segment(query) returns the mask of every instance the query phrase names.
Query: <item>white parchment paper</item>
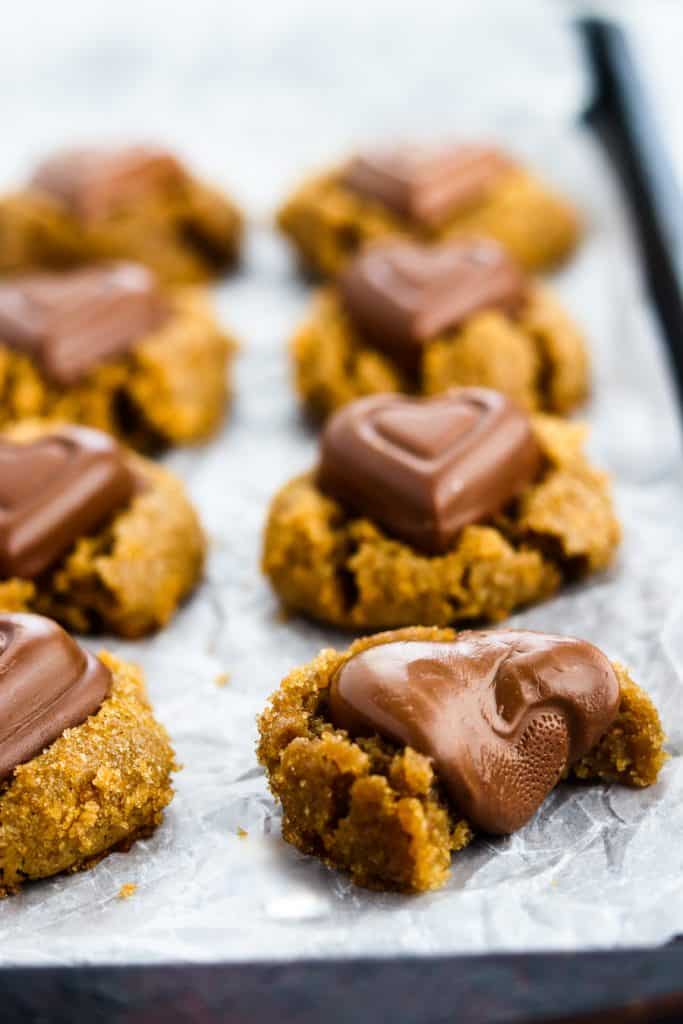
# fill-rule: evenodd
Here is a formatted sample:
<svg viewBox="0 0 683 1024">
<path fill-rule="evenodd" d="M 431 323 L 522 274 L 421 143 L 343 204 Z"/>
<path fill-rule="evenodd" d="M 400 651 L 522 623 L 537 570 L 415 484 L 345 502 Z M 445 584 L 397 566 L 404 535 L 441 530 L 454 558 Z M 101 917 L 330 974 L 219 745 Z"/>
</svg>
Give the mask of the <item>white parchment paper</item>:
<svg viewBox="0 0 683 1024">
<path fill-rule="evenodd" d="M 196 24 L 188 25 L 195 62 L 181 48 L 160 56 L 149 28 L 134 36 L 123 26 L 115 48 L 96 50 L 104 64 L 89 63 L 92 45 L 73 23 L 73 63 L 57 69 L 41 54 L 36 92 L 47 97 L 46 67 L 62 85 L 52 96 L 52 120 L 40 102 L 34 110 L 18 79 L 15 149 L 0 154 L 0 171 L 6 176 L 49 140 L 161 134 L 193 156 L 193 144 L 220 179 L 241 186 L 253 216 L 244 269 L 215 292 L 221 315 L 243 340 L 233 413 L 222 434 L 206 447 L 172 453 L 166 461 L 186 480 L 213 542 L 206 581 L 168 629 L 151 640 L 130 645 L 103 639 L 108 647 L 143 664 L 158 716 L 168 727 L 184 770 L 177 776 L 177 794 L 158 833 L 126 854 L 112 855 L 91 872 L 28 886 L 22 895 L 0 903 L 0 964 L 228 960 L 574 948 L 659 943 L 683 929 L 683 585 L 683 474 L 676 416 L 664 360 L 642 289 L 626 221 L 602 158 L 568 119 L 585 92 L 575 53 L 554 25 L 531 21 L 507 38 L 469 27 L 472 48 L 492 39 L 503 62 L 506 38 L 515 42 L 511 91 L 480 72 L 466 42 L 455 40 L 472 76 L 453 72 L 443 36 L 456 6 L 424 5 L 441 17 L 430 64 L 424 29 L 392 6 L 394 22 L 375 63 L 364 33 L 339 16 L 325 27 L 312 7 L 265 33 L 251 19 L 229 38 L 225 27 L 198 40 Z M 276 603 L 259 572 L 260 532 L 273 489 L 312 462 L 317 444 L 300 419 L 289 383 L 285 343 L 309 299 L 284 245 L 270 232 L 263 214 L 297 168 L 360 137 L 433 133 L 444 123 L 500 137 L 571 193 L 585 212 L 589 232 L 579 257 L 554 283 L 586 329 L 594 356 L 594 398 L 588 408 L 594 458 L 615 473 L 617 502 L 626 531 L 615 569 L 514 618 L 521 625 L 583 636 L 625 662 L 658 703 L 669 737 L 670 759 L 657 786 L 637 792 L 617 787 L 559 787 L 527 827 L 505 840 L 480 839 L 454 859 L 451 881 L 439 892 L 415 897 L 367 893 L 281 842 L 278 813 L 254 758 L 255 716 L 285 673 L 329 644 L 345 645 L 349 639 L 321 626 L 278 618 Z M 116 115 L 103 126 L 101 110 L 114 96 L 113 79 L 136 86 L 120 89 Z M 461 87 L 478 81 L 489 92 L 481 110 Z M 81 86 L 90 66 L 95 97 L 88 108 Z M 255 54 L 266 35 L 273 43 L 255 71 Z M 221 38 L 231 59 L 232 77 L 219 60 Z M 224 96 L 229 145 L 221 131 L 220 96 Z M 126 882 L 138 886 L 129 900 L 117 898 Z M 259 136 L 258 128 L 271 123 L 273 136 Z M 215 680 L 224 671 L 231 677 L 223 688 Z M 173 119 L 168 97 L 179 102 Z"/>
</svg>

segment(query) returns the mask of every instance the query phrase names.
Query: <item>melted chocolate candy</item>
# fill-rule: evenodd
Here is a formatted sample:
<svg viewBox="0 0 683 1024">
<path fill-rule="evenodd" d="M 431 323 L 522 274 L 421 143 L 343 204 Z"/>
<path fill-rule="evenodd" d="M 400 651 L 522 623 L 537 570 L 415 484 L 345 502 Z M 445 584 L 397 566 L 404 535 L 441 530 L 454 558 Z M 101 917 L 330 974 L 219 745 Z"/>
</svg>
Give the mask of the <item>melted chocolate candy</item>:
<svg viewBox="0 0 683 1024">
<path fill-rule="evenodd" d="M 406 744 L 433 759 L 436 772 L 459 811 L 479 830 L 502 835 L 521 827 L 532 816 L 568 766 L 589 752 L 607 731 L 619 709 L 619 684 L 609 660 L 596 648 L 581 640 L 526 631 L 464 631 L 452 642 L 393 642 L 368 649 L 350 659 L 334 677 L 330 692 L 330 713 L 333 723 L 355 736 L 377 733 L 397 743 Z"/>
<path fill-rule="evenodd" d="M 77 216 L 87 221 L 96 221 L 105 217 L 123 205 L 132 204 L 150 194 L 182 183 L 186 178 L 186 173 L 173 155 L 159 148 L 148 146 L 132 146 L 116 149 L 94 147 L 73 149 L 60 152 L 49 158 L 38 167 L 30 182 L 30 186 L 51 196 Z"/>
<path fill-rule="evenodd" d="M 499 511 L 534 479 L 540 467 L 540 456 L 527 415 L 501 393 L 481 388 L 460 388 L 431 399 L 414 399 L 390 393 L 357 400 L 334 414 L 323 433 L 318 486 L 352 511 L 365 515 L 420 549 L 433 553 L 448 551 L 462 527 L 488 518 Z"/>
<path fill-rule="evenodd" d="M 41 273 L 17 277 L 0 285 L 0 343 L 27 354 L 35 361 L 48 379 L 59 386 L 71 386 L 84 379 L 95 367 L 124 355 L 148 334 L 161 326 L 169 313 L 151 271 L 137 264 L 119 263 L 63 273 Z"/>
<path fill-rule="evenodd" d="M 344 305 L 360 332 L 375 345 L 403 361 L 415 362 L 419 359 L 424 343 L 446 329 L 455 328 L 479 310 L 493 309 L 513 314 L 520 308 L 526 294 L 526 281 L 522 272 L 497 242 L 480 240 L 454 241 L 431 246 L 399 240 L 389 240 L 370 246 L 361 252 L 340 276 L 339 287 Z"/>
<path fill-rule="evenodd" d="M 82 649 L 64 630 L 51 620 L 38 615 L 20 614 L 1 614 L 0 619 L 0 781 L 7 779 L 17 766 L 34 758 L 61 736 L 65 730 L 79 725 L 98 710 L 111 689 L 111 674 L 102 662 Z"/>
<path fill-rule="evenodd" d="M 0 442 L 0 573 L 3 578 L 14 577 L 33 578 L 56 562 L 77 539 L 102 524 L 114 511 L 128 503 L 135 489 L 135 480 L 123 451 L 113 439 L 98 431 L 72 426 L 56 427 L 54 433 L 31 443 Z"/>
<path fill-rule="evenodd" d="M 380 203 L 400 216 L 429 228 L 437 227 L 453 215 L 482 200 L 500 176 L 511 169 L 512 163 L 507 157 L 492 147 L 469 145 L 432 146 L 424 145 L 400 145 L 382 150 L 360 154 L 351 161 L 342 173 L 342 181 L 345 186 L 363 197 Z"/>
</svg>

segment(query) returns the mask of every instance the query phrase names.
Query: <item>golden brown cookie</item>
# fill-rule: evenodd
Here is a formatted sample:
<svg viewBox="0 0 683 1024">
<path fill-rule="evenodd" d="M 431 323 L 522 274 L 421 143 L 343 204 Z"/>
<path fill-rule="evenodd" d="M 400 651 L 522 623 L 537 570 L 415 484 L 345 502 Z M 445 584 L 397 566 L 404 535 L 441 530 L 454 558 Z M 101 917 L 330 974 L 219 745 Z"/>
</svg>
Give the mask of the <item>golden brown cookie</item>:
<svg viewBox="0 0 683 1024">
<path fill-rule="evenodd" d="M 198 282 L 217 275 L 236 263 L 242 234 L 242 216 L 233 202 L 222 193 L 198 180 L 170 154 L 154 147 L 133 146 L 116 149 L 81 149 L 59 152 L 39 166 L 24 189 L 0 199 L 0 272 L 12 272 L 40 267 L 60 268 L 95 260 L 130 259 L 144 263 L 154 269 L 163 281 L 177 284 Z"/>
<path fill-rule="evenodd" d="M 346 729 L 335 727 L 330 716 L 330 688 L 341 669 L 353 657 L 376 646 L 398 642 L 451 642 L 457 635 L 451 630 L 414 627 L 356 640 L 347 651 L 323 650 L 312 662 L 291 672 L 272 696 L 259 721 L 258 756 L 267 773 L 269 785 L 283 807 L 283 838 L 305 853 L 319 857 L 329 865 L 349 872 L 356 885 L 410 892 L 439 888 L 449 876 L 452 854 L 469 844 L 475 831 L 448 795 L 433 760 L 404 743 L 392 741 L 374 732 L 352 738 Z M 618 709 L 605 735 L 587 754 L 561 774 L 588 781 L 609 781 L 637 787 L 653 784 L 666 757 L 662 749 L 664 737 L 657 711 L 649 697 L 631 679 L 623 665 L 611 665 L 618 681 Z"/>
<path fill-rule="evenodd" d="M 228 374 L 237 343 L 223 331 L 202 293 L 188 289 L 169 294 L 160 291 L 148 270 L 135 264 L 116 264 L 55 274 L 26 275 L 0 284 L 0 425 L 30 417 L 50 417 L 84 424 L 110 432 L 138 450 L 148 451 L 203 440 L 221 423 L 229 397 Z"/>
<path fill-rule="evenodd" d="M 499 512 L 463 526 L 446 549 L 429 554 L 321 490 L 315 472 L 291 480 L 274 497 L 269 512 L 264 537 L 263 570 L 286 608 L 349 629 L 393 628 L 417 622 L 444 626 L 458 621 L 501 620 L 515 608 L 548 598 L 565 582 L 609 566 L 620 540 L 620 527 L 614 511 L 608 477 L 590 464 L 583 451 L 586 427 L 537 413 L 530 420 L 540 459 L 534 478 Z M 351 413 L 359 403 L 384 403 L 380 396 L 347 406 L 337 417 Z M 407 501 L 387 496 L 387 508 L 410 507 Z M 383 494 L 386 487 L 376 481 L 367 484 L 372 493 Z M 422 404 L 415 400 L 392 398 L 409 406 Z M 450 397 L 428 400 L 443 405 Z M 364 470 L 359 466 L 355 478 L 361 481 Z"/>
<path fill-rule="evenodd" d="M 482 150 L 487 165 L 475 169 L 477 180 L 473 180 L 471 163 L 444 159 L 443 152 L 454 147 L 430 147 L 425 158 L 421 147 L 396 147 L 373 156 L 375 165 L 362 183 L 355 171 L 359 163 L 370 159 L 362 154 L 350 162 L 309 178 L 290 196 L 278 213 L 278 225 L 292 242 L 304 266 L 326 276 L 335 276 L 364 243 L 389 235 L 403 235 L 423 241 L 475 235 L 497 239 L 528 269 L 548 268 L 563 261 L 573 251 L 580 235 L 580 221 L 574 208 L 524 168 L 500 153 Z M 450 198 L 450 205 L 437 211 L 437 217 L 421 202 L 423 191 L 431 188 Z M 397 149 L 419 150 L 418 161 L 400 152 L 401 168 L 395 167 Z M 404 202 L 397 202 L 397 188 L 406 193 Z M 495 173 L 489 173 L 491 164 L 495 164 Z M 475 147 L 459 147 L 468 152 Z"/>
<path fill-rule="evenodd" d="M 111 851 L 128 849 L 136 839 L 150 835 L 161 822 L 164 809 L 172 799 L 171 773 L 177 768 L 168 735 L 151 713 L 141 670 L 103 651 L 96 660 L 90 654 L 86 671 L 75 663 L 83 654 L 71 638 L 45 635 L 45 631 L 59 628 L 35 616 L 1 616 L 2 630 L 24 629 L 37 619 L 44 633 L 38 644 L 50 643 L 53 661 L 47 652 L 41 662 L 40 646 L 30 654 L 33 677 L 37 671 L 52 671 L 43 682 L 54 686 L 54 672 L 75 669 L 77 678 L 60 680 L 60 685 L 70 683 L 73 691 L 63 690 L 60 701 L 68 700 L 73 724 L 60 733 L 48 719 L 56 713 L 54 704 L 46 707 L 46 721 L 40 723 L 48 739 L 36 753 L 13 768 L 11 759 L 0 785 L 0 897 L 17 891 L 27 881 L 90 868 Z M 73 707 L 85 672 L 107 674 L 108 687 L 88 713 L 88 706 Z M 33 685 L 37 680 L 20 676 L 16 662 L 3 670 L 3 687 L 9 684 L 9 671 L 16 691 Z M 1 744 L 4 754 L 7 741 L 3 732 Z"/>
<path fill-rule="evenodd" d="M 389 390 L 413 394 L 436 394 L 452 386 L 476 385 L 500 389 L 526 408 L 566 414 L 586 398 L 589 388 L 589 360 L 582 334 L 550 291 L 535 283 L 516 316 L 496 310 L 477 311 L 456 328 L 441 332 L 425 343 L 417 366 L 408 368 L 371 343 L 352 322 L 334 285 L 320 291 L 309 314 L 291 341 L 291 356 L 296 390 L 308 411 L 318 420 L 356 398 Z"/>
<path fill-rule="evenodd" d="M 9 565 L 0 581 L 0 609 L 10 611 L 34 611 L 54 618 L 74 631 L 95 632 L 105 629 L 126 637 L 137 637 L 163 627 L 200 580 L 204 564 L 206 543 L 199 519 L 182 483 L 166 469 L 133 453 L 123 453 L 125 463 L 134 480 L 132 494 L 115 504 L 110 512 L 93 520 L 94 526 L 74 534 L 68 545 L 59 547 L 48 537 L 53 548 L 46 566 L 37 565 L 38 572 L 26 571 L 25 565 Z M 52 422 L 26 421 L 7 428 L 1 436 L 19 449 L 59 435 L 61 428 Z M 26 526 L 34 504 L 40 519 L 41 503 L 39 495 L 21 495 L 21 503 L 13 505 Z M 0 457 L 0 491 L 6 492 L 6 470 Z M 33 489 L 40 488 L 39 467 L 34 470 Z M 65 504 L 64 488 L 60 499 L 62 510 Z M 67 439 L 74 430 L 67 426 Z"/>
</svg>

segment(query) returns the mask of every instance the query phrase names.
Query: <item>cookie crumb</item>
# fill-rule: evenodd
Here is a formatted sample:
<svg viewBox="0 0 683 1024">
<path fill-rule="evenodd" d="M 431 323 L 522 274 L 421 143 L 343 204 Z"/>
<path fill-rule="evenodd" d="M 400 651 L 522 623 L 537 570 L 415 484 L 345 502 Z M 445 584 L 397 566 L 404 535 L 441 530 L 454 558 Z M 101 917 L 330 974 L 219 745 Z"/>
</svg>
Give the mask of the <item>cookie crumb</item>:
<svg viewBox="0 0 683 1024">
<path fill-rule="evenodd" d="M 230 681 L 231 677 L 230 673 L 226 672 L 222 672 L 217 674 L 214 681 L 215 685 L 221 688 L 226 686 Z"/>
<path fill-rule="evenodd" d="M 127 883 L 123 885 L 119 891 L 118 898 L 121 900 L 126 900 L 130 898 L 136 891 L 138 887 L 136 883 Z"/>
<path fill-rule="evenodd" d="M 248 831 L 243 828 L 240 826 L 237 830 L 237 836 L 240 838 L 244 838 L 248 837 Z"/>
</svg>

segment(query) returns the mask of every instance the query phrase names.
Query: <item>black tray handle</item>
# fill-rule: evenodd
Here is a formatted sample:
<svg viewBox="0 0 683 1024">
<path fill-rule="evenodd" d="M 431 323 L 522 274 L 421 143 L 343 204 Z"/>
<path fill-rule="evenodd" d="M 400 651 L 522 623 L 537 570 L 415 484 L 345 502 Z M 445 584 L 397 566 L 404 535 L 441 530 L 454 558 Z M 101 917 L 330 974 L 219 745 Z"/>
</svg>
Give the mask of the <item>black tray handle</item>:
<svg viewBox="0 0 683 1024">
<path fill-rule="evenodd" d="M 577 22 L 595 81 L 595 94 L 583 117 L 603 142 L 622 185 L 641 250 L 644 275 L 655 307 L 669 355 L 679 401 L 679 409 L 683 410 L 683 196 L 653 110 L 641 81 L 637 66 L 624 30 L 613 22 L 600 19 L 585 19 Z"/>
</svg>

